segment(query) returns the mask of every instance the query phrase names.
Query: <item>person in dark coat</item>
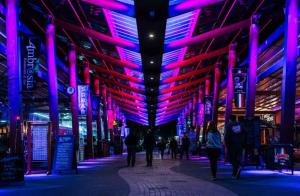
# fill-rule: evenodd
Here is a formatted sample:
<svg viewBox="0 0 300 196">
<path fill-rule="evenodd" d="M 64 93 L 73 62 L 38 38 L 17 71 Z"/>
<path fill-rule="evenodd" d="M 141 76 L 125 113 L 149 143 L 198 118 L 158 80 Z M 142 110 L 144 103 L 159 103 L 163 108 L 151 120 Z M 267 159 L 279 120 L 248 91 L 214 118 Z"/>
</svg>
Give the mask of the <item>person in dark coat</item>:
<svg viewBox="0 0 300 196">
<path fill-rule="evenodd" d="M 136 135 L 132 130 L 128 136 L 127 136 L 125 140 L 125 144 L 127 145 L 127 153 L 128 151 L 127 160 L 127 166 L 129 167 L 131 162 L 131 166 L 134 167 L 135 163 L 136 155 L 136 150 L 138 142 L 138 139 Z"/>
<path fill-rule="evenodd" d="M 226 124 L 225 129 L 225 143 L 228 151 L 229 159 L 230 163 L 231 163 L 233 168 L 232 172 L 232 176 L 238 179 L 239 179 L 241 170 L 241 162 L 243 149 L 246 142 L 245 132 L 243 128 L 240 123 L 236 121 L 235 115 L 231 115 L 228 123 Z"/>
<path fill-rule="evenodd" d="M 166 143 L 164 139 L 162 138 L 158 145 L 159 149 L 161 153 L 161 158 L 162 160 L 164 156 L 164 152 L 166 147 Z"/>
<path fill-rule="evenodd" d="M 186 154 L 186 158 L 188 161 L 189 157 L 189 153 L 190 139 L 188 137 L 187 133 L 185 133 L 183 139 L 182 137 L 182 142 L 181 157 L 180 157 L 182 160 L 184 153 Z"/>
<path fill-rule="evenodd" d="M 173 137 L 170 142 L 170 147 L 172 160 L 173 158 L 176 159 L 177 152 L 178 148 L 178 144 L 175 138 Z"/>
<path fill-rule="evenodd" d="M 153 134 L 151 130 L 152 129 L 148 129 L 145 135 L 144 140 L 144 147 L 146 151 L 146 155 L 147 167 L 151 167 L 152 165 L 153 154 L 153 150 L 155 142 L 155 139 Z"/>
</svg>

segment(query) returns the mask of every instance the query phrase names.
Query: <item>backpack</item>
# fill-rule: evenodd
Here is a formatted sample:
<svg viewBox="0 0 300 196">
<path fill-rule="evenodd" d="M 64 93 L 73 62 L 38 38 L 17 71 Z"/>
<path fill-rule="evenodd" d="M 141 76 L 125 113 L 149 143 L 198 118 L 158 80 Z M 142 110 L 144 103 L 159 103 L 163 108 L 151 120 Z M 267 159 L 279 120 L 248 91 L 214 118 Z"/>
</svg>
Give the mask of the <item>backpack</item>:
<svg viewBox="0 0 300 196">
<path fill-rule="evenodd" d="M 241 133 L 242 129 L 241 131 L 241 127 L 240 124 L 236 124 L 238 125 L 233 125 L 232 128 L 233 133 L 237 134 Z"/>
</svg>

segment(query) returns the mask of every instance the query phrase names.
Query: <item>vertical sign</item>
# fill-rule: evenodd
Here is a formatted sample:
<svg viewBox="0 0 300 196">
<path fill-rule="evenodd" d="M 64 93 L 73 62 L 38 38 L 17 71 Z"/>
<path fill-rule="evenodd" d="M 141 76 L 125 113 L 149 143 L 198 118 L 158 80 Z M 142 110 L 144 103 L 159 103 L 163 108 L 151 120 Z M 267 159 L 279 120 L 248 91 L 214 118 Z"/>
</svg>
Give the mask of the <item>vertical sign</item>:
<svg viewBox="0 0 300 196">
<path fill-rule="evenodd" d="M 246 72 L 244 69 L 240 68 L 236 68 L 232 70 L 233 74 L 233 80 L 234 94 L 234 98 L 235 106 L 239 108 L 245 107 L 245 101 L 246 87 L 246 83 L 247 77 Z"/>
<path fill-rule="evenodd" d="M 197 124 L 199 125 L 203 125 L 204 115 L 204 104 L 202 103 L 197 103 L 197 110 L 196 108 L 197 114 Z"/>
<path fill-rule="evenodd" d="M 32 161 L 47 161 L 48 159 L 48 126 L 32 126 L 31 130 L 32 138 Z"/>
<path fill-rule="evenodd" d="M 60 173 L 64 171 L 68 171 L 72 170 L 72 166 L 74 147 L 74 139 L 73 135 L 64 135 L 62 136 L 58 136 L 55 138 L 56 142 L 55 150 L 54 155 L 54 171 Z"/>
<path fill-rule="evenodd" d="M 21 48 L 22 78 L 22 84 L 23 90 L 28 91 L 34 90 L 36 85 L 35 76 L 36 73 L 39 66 L 39 60 L 40 48 L 41 40 L 37 37 L 30 36 L 28 37 L 22 37 L 21 42 Z"/>
<path fill-rule="evenodd" d="M 208 121 L 212 120 L 212 116 L 213 104 L 213 97 L 211 96 L 206 96 L 205 99 L 204 112 L 206 121 Z"/>
<path fill-rule="evenodd" d="M 88 98 L 89 86 L 87 85 L 78 85 L 78 101 L 79 115 L 85 115 L 87 114 Z"/>
</svg>

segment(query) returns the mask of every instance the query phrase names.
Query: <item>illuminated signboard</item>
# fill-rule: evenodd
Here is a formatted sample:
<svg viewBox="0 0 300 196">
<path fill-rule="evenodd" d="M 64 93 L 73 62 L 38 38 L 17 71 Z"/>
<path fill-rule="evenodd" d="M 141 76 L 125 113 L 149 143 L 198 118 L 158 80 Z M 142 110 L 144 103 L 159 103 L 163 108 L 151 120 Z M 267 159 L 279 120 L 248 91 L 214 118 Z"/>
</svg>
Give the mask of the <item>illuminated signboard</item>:
<svg viewBox="0 0 300 196">
<path fill-rule="evenodd" d="M 86 115 L 87 113 L 88 100 L 89 86 L 87 85 L 78 85 L 78 103 L 79 111 L 79 115 Z"/>
<path fill-rule="evenodd" d="M 32 126 L 31 130 L 32 138 L 32 161 L 47 161 L 48 157 L 48 142 L 47 138 L 48 130 L 48 126 Z"/>
</svg>

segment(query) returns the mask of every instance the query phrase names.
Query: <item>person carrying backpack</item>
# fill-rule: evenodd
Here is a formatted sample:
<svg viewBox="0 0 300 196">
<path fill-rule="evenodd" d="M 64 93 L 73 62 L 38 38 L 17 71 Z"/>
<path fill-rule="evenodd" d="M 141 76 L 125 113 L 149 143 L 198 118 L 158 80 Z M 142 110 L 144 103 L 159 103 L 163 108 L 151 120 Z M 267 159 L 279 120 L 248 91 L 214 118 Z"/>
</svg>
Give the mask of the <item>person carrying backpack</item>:
<svg viewBox="0 0 300 196">
<path fill-rule="evenodd" d="M 240 123 L 236 121 L 236 117 L 233 115 L 231 115 L 228 123 L 226 124 L 225 129 L 225 143 L 228 151 L 229 159 L 229 160 L 232 165 L 232 176 L 236 178 L 237 179 L 239 179 L 241 170 L 241 162 L 243 149 L 246 142 L 245 132 L 243 128 Z"/>
</svg>

